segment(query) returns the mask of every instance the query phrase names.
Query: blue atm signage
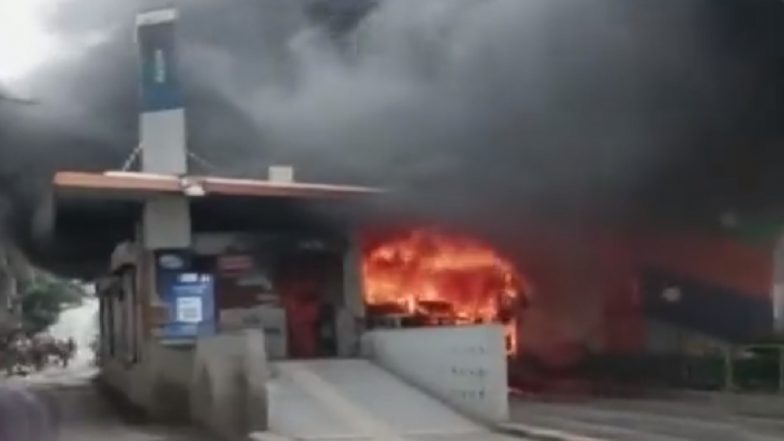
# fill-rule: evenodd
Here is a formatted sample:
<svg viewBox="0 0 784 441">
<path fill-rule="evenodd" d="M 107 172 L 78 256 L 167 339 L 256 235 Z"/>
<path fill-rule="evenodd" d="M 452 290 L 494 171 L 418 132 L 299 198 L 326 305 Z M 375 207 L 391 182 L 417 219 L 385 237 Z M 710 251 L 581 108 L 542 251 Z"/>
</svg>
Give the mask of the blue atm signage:
<svg viewBox="0 0 784 441">
<path fill-rule="evenodd" d="M 141 61 L 142 103 L 144 112 L 174 109 L 183 107 L 183 99 L 181 87 L 176 67 L 175 38 L 176 11 L 172 10 L 160 10 L 150 12 L 140 15 L 137 26 L 137 35 Z"/>
<path fill-rule="evenodd" d="M 174 252 L 169 252 L 158 255 L 157 273 L 159 294 L 167 306 L 168 315 L 160 336 L 166 343 L 188 343 L 200 336 L 211 335 L 215 333 L 215 284 L 214 275 L 191 270 L 188 255 Z"/>
<path fill-rule="evenodd" d="M 215 331 L 214 308 L 214 279 L 212 275 L 193 272 L 170 273 L 163 284 L 165 288 L 164 297 L 167 304 L 169 313 L 168 320 L 164 326 L 162 338 L 170 340 L 192 340 L 199 336 L 212 335 Z"/>
</svg>

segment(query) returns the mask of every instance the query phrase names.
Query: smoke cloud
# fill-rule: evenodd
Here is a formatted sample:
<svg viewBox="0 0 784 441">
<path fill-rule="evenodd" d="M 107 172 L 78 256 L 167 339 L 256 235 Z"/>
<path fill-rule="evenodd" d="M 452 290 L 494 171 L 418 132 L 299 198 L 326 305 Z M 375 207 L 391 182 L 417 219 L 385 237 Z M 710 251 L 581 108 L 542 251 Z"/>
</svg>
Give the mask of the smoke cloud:
<svg viewBox="0 0 784 441">
<path fill-rule="evenodd" d="M 782 106 L 762 97 L 768 93 L 784 97 L 781 81 L 774 79 L 781 66 L 771 42 L 781 37 L 782 4 L 760 2 L 761 8 L 746 10 L 700 1 L 631 2 L 613 0 L 587 3 L 577 0 L 400 0 L 380 2 L 335 39 L 335 28 L 301 19 L 291 7 L 275 10 L 275 26 L 263 26 L 266 45 L 250 44 L 237 51 L 225 51 L 226 45 L 191 48 L 190 55 L 208 69 L 191 69 L 196 84 L 211 84 L 218 96 L 250 121 L 260 142 L 240 157 L 247 174 L 271 162 L 293 162 L 314 179 L 346 180 L 380 184 L 397 189 L 405 203 L 452 217 L 482 214 L 497 219 L 511 213 L 513 218 L 532 213 L 576 218 L 701 212 L 727 209 L 727 197 L 753 199 L 761 186 L 734 187 L 724 176 L 741 174 L 736 153 L 752 136 L 758 140 L 782 138 L 773 115 L 782 115 Z M 757 157 L 770 157 L 770 146 L 756 145 Z M 754 174 L 768 172 L 746 161 Z M 757 101 L 768 110 L 749 108 Z M 343 6 L 362 2 L 331 2 Z M 756 23 L 755 32 L 743 27 Z"/>
<path fill-rule="evenodd" d="M 673 6 L 657 24 L 633 19 L 632 10 L 619 1 L 592 5 L 577 1 L 437 0 L 424 3 L 404 0 L 382 2 L 337 44 L 325 37 L 325 29 L 306 27 L 288 38 L 285 62 L 291 66 L 289 76 L 264 80 L 242 78 L 218 84 L 225 96 L 250 114 L 263 135 L 267 154 L 317 164 L 320 171 L 400 188 L 429 206 L 437 199 L 439 209 L 469 204 L 472 209 L 527 207 L 571 210 L 612 203 L 645 183 L 691 130 L 677 120 L 687 117 L 676 91 L 667 89 L 666 76 L 679 74 L 692 83 L 697 102 L 706 91 L 697 81 L 711 69 L 696 46 L 676 41 L 693 21 L 691 6 Z M 661 36 L 654 46 L 649 32 L 668 21 L 673 42 Z M 678 51 L 664 60 L 650 50 L 661 44 Z M 662 105 L 652 108 L 650 98 L 665 95 Z M 707 103 L 692 103 L 707 110 Z"/>
<path fill-rule="evenodd" d="M 215 166 L 209 172 L 262 177 L 267 164 L 292 163 L 301 179 L 388 186 L 398 192 L 390 208 L 451 218 L 488 219 L 512 226 L 529 214 L 577 219 L 657 215 L 722 210 L 739 199 L 754 200 L 779 183 L 767 169 L 780 156 L 771 147 L 782 139 L 782 9 L 781 2 L 644 1 L 516 0 L 260 0 L 255 2 L 200 0 L 174 3 L 182 10 L 178 46 L 188 105 L 190 148 Z M 17 188 L 31 188 L 26 182 L 60 168 L 102 169 L 119 167 L 138 142 L 135 49 L 132 37 L 133 13 L 161 2 L 141 1 L 101 6 L 85 0 L 67 0 L 41 18 L 69 52 L 28 77 L 24 84 L 43 104 L 22 109 L 0 104 L 0 173 Z M 755 179 L 731 180 L 741 175 Z"/>
</svg>

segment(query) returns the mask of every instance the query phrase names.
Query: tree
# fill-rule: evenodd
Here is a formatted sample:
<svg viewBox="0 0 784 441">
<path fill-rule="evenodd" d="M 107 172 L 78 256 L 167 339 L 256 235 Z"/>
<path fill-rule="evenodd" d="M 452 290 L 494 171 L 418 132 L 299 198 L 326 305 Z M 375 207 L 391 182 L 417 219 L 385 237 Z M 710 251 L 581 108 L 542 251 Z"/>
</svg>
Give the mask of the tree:
<svg viewBox="0 0 784 441">
<path fill-rule="evenodd" d="M 81 288 L 75 283 L 46 274 L 39 273 L 26 287 L 22 293 L 21 298 L 22 321 L 24 329 L 28 332 L 33 333 L 41 332 L 55 323 L 63 310 L 80 305 L 85 294 Z"/>
</svg>

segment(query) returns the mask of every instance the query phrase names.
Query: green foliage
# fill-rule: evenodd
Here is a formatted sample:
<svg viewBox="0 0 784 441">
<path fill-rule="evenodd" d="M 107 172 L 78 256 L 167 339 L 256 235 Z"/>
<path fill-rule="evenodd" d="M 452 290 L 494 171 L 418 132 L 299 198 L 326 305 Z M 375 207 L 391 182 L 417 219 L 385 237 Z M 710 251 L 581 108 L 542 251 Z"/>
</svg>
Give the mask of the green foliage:
<svg viewBox="0 0 784 441">
<path fill-rule="evenodd" d="M 21 303 L 23 325 L 26 331 L 33 333 L 41 332 L 56 322 L 61 312 L 68 308 L 80 305 L 85 294 L 79 286 L 69 281 L 45 274 L 38 274 L 22 292 Z"/>
</svg>

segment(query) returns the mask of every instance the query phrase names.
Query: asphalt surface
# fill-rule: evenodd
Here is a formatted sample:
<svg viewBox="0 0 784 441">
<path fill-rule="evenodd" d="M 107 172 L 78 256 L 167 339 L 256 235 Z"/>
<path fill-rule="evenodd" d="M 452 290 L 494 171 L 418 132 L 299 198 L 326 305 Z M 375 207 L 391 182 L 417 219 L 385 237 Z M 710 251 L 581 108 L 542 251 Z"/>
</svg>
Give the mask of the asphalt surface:
<svg viewBox="0 0 784 441">
<path fill-rule="evenodd" d="M 693 440 L 730 441 L 771 441 L 784 439 L 784 420 L 759 418 L 741 417 L 707 405 L 674 402 L 633 400 L 597 400 L 578 403 L 549 403 L 512 399 L 511 404 L 512 420 L 527 426 L 554 429 L 564 433 L 601 440 L 624 441 L 689 441 Z"/>
<path fill-rule="evenodd" d="M 122 407 L 113 402 L 94 385 L 93 378 L 97 372 L 87 369 L 62 370 L 53 368 L 41 374 L 24 379 L 0 379 L 0 388 L 22 390 L 38 398 L 47 410 L 45 417 L 39 414 L 32 417 L 35 421 L 12 420 L 19 426 L 9 432 L 18 434 L 6 439 L 0 432 L 0 441 L 55 441 L 51 439 L 33 439 L 21 435 L 24 426 L 50 424 L 57 433 L 57 441 L 219 441 L 202 430 L 188 426 L 167 426 L 145 423 L 132 413 L 123 411 Z M 386 441 L 392 440 L 403 441 L 510 441 L 526 439 L 485 431 L 476 432 L 460 430 L 441 433 L 429 433 L 425 431 L 399 436 L 371 438 Z M 331 438 L 324 434 L 315 434 L 309 439 L 356 441 L 372 441 L 369 437 L 346 438 Z M 290 440 L 273 436 L 259 439 Z M 21 400 L 16 398 L 16 403 L 19 407 Z M 379 397 L 378 402 L 384 401 Z"/>
<path fill-rule="evenodd" d="M 76 371 L 65 371 L 57 369 L 52 369 L 42 374 L 25 379 L 0 379 L 6 389 L 23 390 L 38 398 L 47 410 L 46 415 L 36 414 L 28 414 L 26 422 L 24 417 L 13 420 L 19 426 L 5 432 L 13 435 L 0 435 L 0 441 L 53 441 L 49 440 L 30 439 L 23 434 L 25 426 L 47 424 L 57 433 L 57 441 L 218 441 L 213 438 L 206 436 L 203 431 L 188 427 L 176 427 L 142 423 L 138 418 L 123 413 L 120 407 L 113 403 L 93 385 L 92 379 L 94 372 L 82 370 Z M 13 398 L 20 407 L 19 398 Z"/>
<path fill-rule="evenodd" d="M 513 398 L 510 403 L 513 422 L 529 429 L 556 436 L 534 438 L 571 441 L 688 441 L 692 440 L 731 441 L 776 441 L 784 439 L 784 420 L 743 417 L 732 415 L 710 406 L 674 402 L 648 401 L 595 400 L 578 403 L 548 403 Z M 25 390 L 40 398 L 48 412 L 40 421 L 49 421 L 57 431 L 60 441 L 218 441 L 201 430 L 190 427 L 165 426 L 145 423 L 124 411 L 99 391 L 92 382 L 95 372 L 90 370 L 68 370 L 53 369 L 28 379 L 0 380 L 7 387 Z M 515 438 L 489 433 L 454 433 L 441 435 L 408 435 L 400 439 L 420 441 L 481 441 L 509 441 Z M 40 441 L 21 438 L 4 439 L 0 433 L 0 441 Z"/>
</svg>

